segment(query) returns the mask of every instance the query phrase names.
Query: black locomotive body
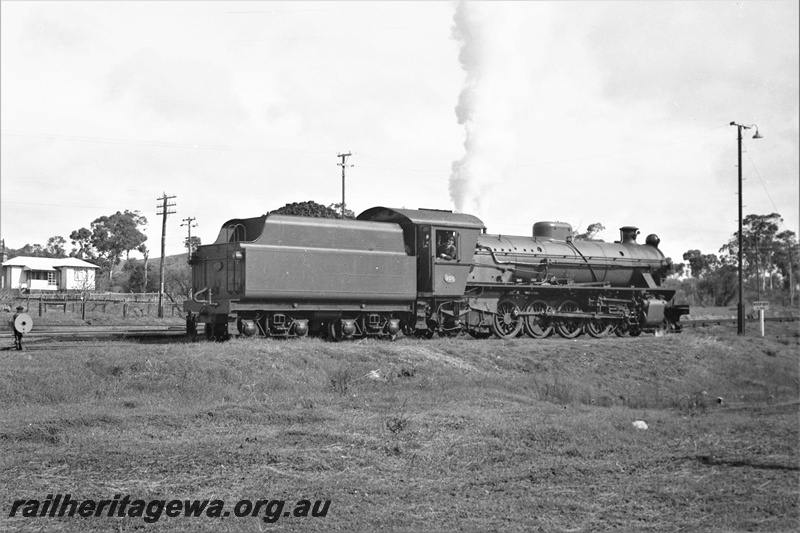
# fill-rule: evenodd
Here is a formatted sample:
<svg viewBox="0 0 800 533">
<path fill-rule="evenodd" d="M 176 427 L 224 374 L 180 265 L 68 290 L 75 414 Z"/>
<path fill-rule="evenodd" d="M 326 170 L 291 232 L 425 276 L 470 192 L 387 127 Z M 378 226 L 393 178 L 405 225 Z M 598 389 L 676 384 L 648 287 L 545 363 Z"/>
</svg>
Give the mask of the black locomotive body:
<svg viewBox="0 0 800 533">
<path fill-rule="evenodd" d="M 572 229 L 564 223 L 535 223 L 532 237 L 488 235 L 482 222 L 474 216 L 436 210 L 414 210 L 374 207 L 349 220 L 272 215 L 227 221 L 214 244 L 199 247 L 191 257 L 193 297 L 185 303 L 191 331 L 201 321 L 209 338 L 224 338 L 232 335 L 299 336 L 316 333 L 338 339 L 369 336 L 391 338 L 401 332 L 422 337 L 456 334 L 465 331 L 476 337 L 512 338 L 522 333 L 537 339 L 555 332 L 569 338 L 585 332 L 598 337 L 612 333 L 638 335 L 643 331 L 680 330 L 679 319 L 689 308 L 672 305 L 673 291 L 662 288 L 670 266 L 658 248 L 658 238 L 651 234 L 644 245 L 636 244 L 637 228 L 624 227 L 620 243 L 572 241 Z"/>
</svg>

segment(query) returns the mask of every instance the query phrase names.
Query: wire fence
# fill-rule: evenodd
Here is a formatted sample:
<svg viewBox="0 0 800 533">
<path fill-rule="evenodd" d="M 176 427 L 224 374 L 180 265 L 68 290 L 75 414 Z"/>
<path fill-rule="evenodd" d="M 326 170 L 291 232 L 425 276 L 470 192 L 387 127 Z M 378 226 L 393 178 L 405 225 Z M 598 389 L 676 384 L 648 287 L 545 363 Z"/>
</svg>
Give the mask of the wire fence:
<svg viewBox="0 0 800 533">
<path fill-rule="evenodd" d="M 109 314 L 124 317 L 159 316 L 159 293 L 108 293 L 18 294 L 8 293 L 1 296 L 0 301 L 7 312 L 21 306 L 27 314 L 36 314 L 40 317 L 48 313 L 80 313 L 84 319 L 87 312 Z M 162 299 L 163 310 L 163 316 L 179 316 L 183 318 L 182 304 L 185 298 L 165 293 Z"/>
</svg>

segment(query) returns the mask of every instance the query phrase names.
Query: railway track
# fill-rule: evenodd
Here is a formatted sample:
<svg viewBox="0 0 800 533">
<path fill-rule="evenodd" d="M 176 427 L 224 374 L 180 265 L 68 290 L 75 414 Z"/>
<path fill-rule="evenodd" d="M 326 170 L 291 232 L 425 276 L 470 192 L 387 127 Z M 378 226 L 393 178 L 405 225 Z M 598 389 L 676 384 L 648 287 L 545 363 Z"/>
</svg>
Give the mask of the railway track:
<svg viewBox="0 0 800 533">
<path fill-rule="evenodd" d="M 129 339 L 144 342 L 191 342 L 193 338 L 185 333 L 185 325 L 140 325 L 134 326 L 100 325 L 96 326 L 86 325 L 36 325 L 24 338 L 25 349 L 37 350 L 55 347 L 60 344 L 72 342 L 79 342 L 83 345 L 89 341 L 103 341 Z M 5 347 L 0 344 L 0 350 L 4 351 L 13 349 L 13 346 Z"/>
<path fill-rule="evenodd" d="M 146 325 L 132 326 L 100 325 L 96 326 L 86 325 L 37 325 L 29 336 L 54 336 L 74 334 L 101 335 L 129 335 L 156 334 L 172 335 L 185 332 L 185 325 Z M 721 318 L 695 319 L 684 319 L 680 321 L 682 326 L 691 328 L 718 325 L 736 324 L 738 319 L 734 318 L 719 317 Z M 764 317 L 765 322 L 796 322 L 798 317 Z M 747 318 L 746 321 L 750 323 L 758 323 L 758 318 Z"/>
<path fill-rule="evenodd" d="M 25 336 L 25 346 L 34 349 L 42 349 L 61 343 L 76 341 L 84 342 L 95 340 L 119 340 L 124 339 L 137 340 L 143 342 L 190 342 L 194 340 L 192 336 L 185 334 L 185 325 L 145 325 L 129 326 L 107 325 L 36 325 L 32 331 Z M 734 326 L 737 322 L 737 318 L 708 318 L 710 319 L 681 320 L 682 328 L 699 328 L 717 326 Z M 796 322 L 799 318 L 793 317 L 765 317 L 765 322 Z M 750 318 L 746 321 L 753 324 L 758 324 L 758 319 Z M 201 330 L 195 339 L 205 339 Z M 14 348 L 0 346 L 0 350 L 9 350 Z"/>
<path fill-rule="evenodd" d="M 737 318 L 708 318 L 710 319 L 682 320 L 679 322 L 683 328 L 690 328 L 705 327 L 717 325 L 726 325 L 737 324 L 738 322 Z M 764 322 L 794 322 L 799 319 L 796 317 L 765 317 Z M 760 320 L 757 318 L 747 318 L 745 323 L 758 324 Z"/>
<path fill-rule="evenodd" d="M 185 333 L 185 325 L 146 325 L 128 326 L 106 325 L 35 325 L 33 329 L 28 335 L 32 337 L 39 336 L 82 335 L 126 335 L 153 334 L 166 334 Z"/>
</svg>

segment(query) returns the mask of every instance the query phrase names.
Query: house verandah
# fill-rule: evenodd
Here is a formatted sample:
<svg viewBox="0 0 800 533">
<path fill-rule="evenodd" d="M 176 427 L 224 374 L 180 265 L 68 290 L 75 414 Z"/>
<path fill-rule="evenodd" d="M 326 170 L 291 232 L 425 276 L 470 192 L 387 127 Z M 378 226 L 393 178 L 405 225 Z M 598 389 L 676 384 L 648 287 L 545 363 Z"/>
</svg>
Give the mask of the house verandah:
<svg viewBox="0 0 800 533">
<path fill-rule="evenodd" d="M 2 263 L 0 271 L 0 289 L 19 290 L 23 292 L 38 291 L 48 292 L 71 291 L 95 291 L 95 279 L 98 266 L 76 258 L 50 258 L 18 256 Z"/>
</svg>

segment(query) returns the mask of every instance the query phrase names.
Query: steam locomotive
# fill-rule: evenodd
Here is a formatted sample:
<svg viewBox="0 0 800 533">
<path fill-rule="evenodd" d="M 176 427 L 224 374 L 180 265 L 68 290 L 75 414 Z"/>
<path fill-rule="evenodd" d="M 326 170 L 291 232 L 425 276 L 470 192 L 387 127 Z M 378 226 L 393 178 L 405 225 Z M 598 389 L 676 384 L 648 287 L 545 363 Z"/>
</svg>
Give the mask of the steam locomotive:
<svg viewBox="0 0 800 533">
<path fill-rule="evenodd" d="M 537 340 L 555 333 L 569 339 L 585 333 L 597 337 L 680 330 L 680 317 L 688 312 L 688 306 L 673 304 L 674 291 L 662 286 L 672 266 L 659 249 L 659 237 L 649 234 L 643 244 L 637 244 L 638 228 L 622 227 L 620 242 L 572 241 L 572 227 L 562 222 L 535 222 L 531 237 L 487 234 L 483 222 L 473 215 L 430 209 L 413 210 L 375 207 L 362 212 L 355 220 L 302 217 L 275 214 L 226 221 L 214 243 L 198 247 L 188 260 L 192 268 L 192 297 L 184 303 L 190 333 L 202 322 L 208 339 L 223 339 L 233 336 L 300 337 L 308 335 L 326 336 L 334 340 L 369 337 L 394 339 L 400 332 L 422 338 L 467 333 L 477 338 L 498 337 L 505 340 L 524 334 Z M 446 254 L 441 251 L 448 239 L 452 241 Z"/>
</svg>

